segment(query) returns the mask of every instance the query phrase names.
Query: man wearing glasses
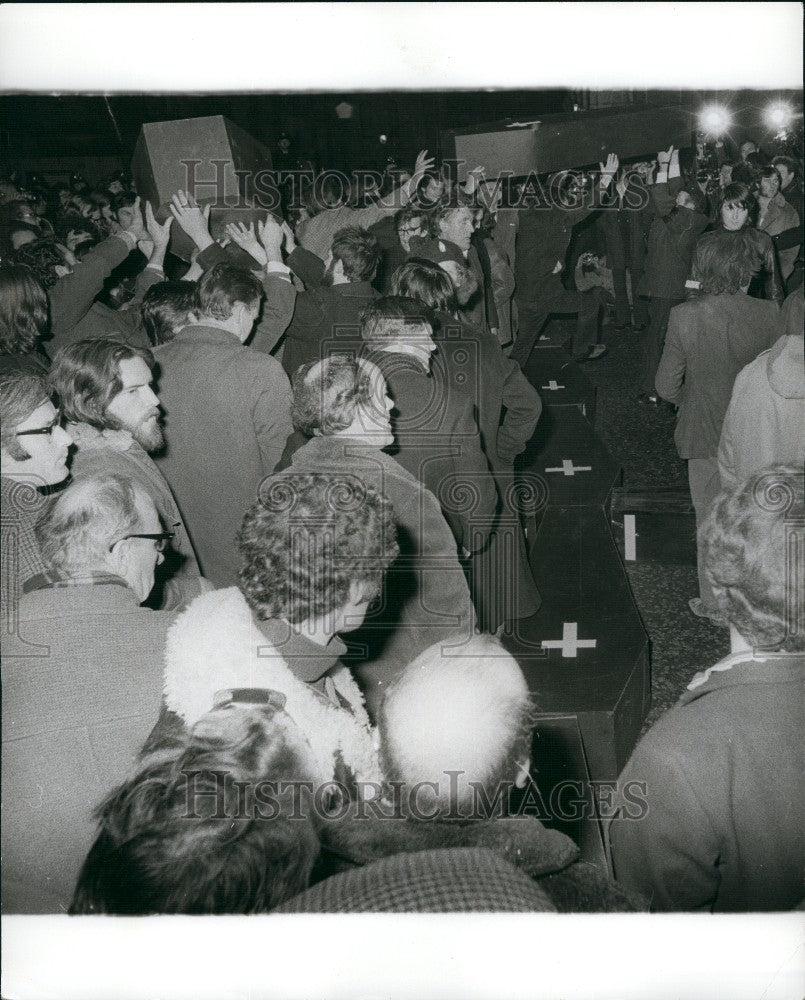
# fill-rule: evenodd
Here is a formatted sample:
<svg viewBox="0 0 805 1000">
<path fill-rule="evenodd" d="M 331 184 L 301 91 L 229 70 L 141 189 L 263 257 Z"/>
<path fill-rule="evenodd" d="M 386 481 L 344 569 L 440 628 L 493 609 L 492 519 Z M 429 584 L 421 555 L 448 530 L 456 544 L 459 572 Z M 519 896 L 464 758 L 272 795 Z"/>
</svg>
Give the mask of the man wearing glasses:
<svg viewBox="0 0 805 1000">
<path fill-rule="evenodd" d="M 174 614 L 141 606 L 153 588 L 155 571 L 171 533 L 164 531 L 152 499 L 141 487 L 117 474 L 86 478 L 67 487 L 36 526 L 36 535 L 46 571 L 27 581 L 19 606 L 19 634 L 5 643 L 3 667 L 2 844 L 2 912 L 29 913 L 67 912 L 81 863 L 94 838 L 93 809 L 123 779 L 160 715 L 165 638 Z"/>
<path fill-rule="evenodd" d="M 22 586 L 27 579 L 45 568 L 34 534 L 34 524 L 50 502 L 47 494 L 50 488 L 64 481 L 68 475 L 67 461 L 72 439 L 60 426 L 58 413 L 50 400 L 46 384 L 38 376 L 9 371 L 0 376 L 0 486 L 2 505 L 2 528 L 0 532 L 2 543 L 2 585 L 0 592 L 3 643 L 16 632 L 17 609 Z"/>
</svg>

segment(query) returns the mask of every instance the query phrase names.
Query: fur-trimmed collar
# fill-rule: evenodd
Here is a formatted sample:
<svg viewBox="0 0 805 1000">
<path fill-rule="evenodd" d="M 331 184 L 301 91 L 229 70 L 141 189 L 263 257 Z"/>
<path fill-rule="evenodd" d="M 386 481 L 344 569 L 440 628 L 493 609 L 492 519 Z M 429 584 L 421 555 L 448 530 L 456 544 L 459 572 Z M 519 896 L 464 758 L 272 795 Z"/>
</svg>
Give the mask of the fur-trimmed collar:
<svg viewBox="0 0 805 1000">
<path fill-rule="evenodd" d="M 164 686 L 166 703 L 189 727 L 212 707 L 214 692 L 228 687 L 267 687 L 286 694 L 286 710 L 306 736 L 319 766 L 318 780 L 325 782 L 335 779 L 336 756 L 340 757 L 358 781 L 380 781 L 380 771 L 372 728 L 358 687 L 347 668 L 339 666 L 329 674 L 337 692 L 352 709 L 339 708 L 293 674 L 278 649 L 270 644 L 253 618 L 245 599 L 236 587 L 202 594 L 179 616 L 168 632 Z"/>
</svg>

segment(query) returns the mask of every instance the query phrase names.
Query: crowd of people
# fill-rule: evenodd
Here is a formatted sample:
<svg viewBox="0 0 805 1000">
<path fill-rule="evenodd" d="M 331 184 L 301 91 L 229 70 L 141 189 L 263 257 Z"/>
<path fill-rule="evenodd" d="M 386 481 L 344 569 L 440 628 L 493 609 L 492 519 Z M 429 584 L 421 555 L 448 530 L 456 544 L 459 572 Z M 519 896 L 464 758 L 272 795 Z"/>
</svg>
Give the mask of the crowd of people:
<svg viewBox="0 0 805 1000">
<path fill-rule="evenodd" d="M 52 186 L 34 174 L 0 182 L 0 363 L 3 673 L 3 911 L 14 913 L 230 913 L 371 910 L 724 911 L 793 909 L 802 903 L 805 814 L 800 786 L 805 632 L 802 607 L 805 432 L 801 166 L 746 144 L 715 185 L 699 178 L 691 150 L 661 150 L 654 161 L 623 164 L 611 153 L 591 183 L 571 170 L 544 179 L 543 198 L 526 185 L 501 187 L 474 169 L 463 184 L 440 172 L 425 150 L 389 191 L 316 184 L 300 204 L 212 238 L 209 211 L 177 190 L 162 217 L 120 173 L 91 188 L 81 176 Z M 507 815 L 506 804 L 532 781 L 532 736 L 539 700 L 500 637 L 539 608 L 516 464 L 540 421 L 541 398 L 527 376 L 531 353 L 551 314 L 577 314 L 572 356 L 584 365 L 603 356 L 602 321 L 641 331 L 640 403 L 677 407 L 676 445 L 687 466 L 697 523 L 699 592 L 690 611 L 731 634 L 731 655 L 692 680 L 684 696 L 639 742 L 620 782 L 641 785 L 645 809 L 612 813 L 609 871 L 582 861 L 574 842 L 533 815 Z M 180 231 L 194 249 L 187 262 L 170 254 L 171 234 Z"/>
</svg>

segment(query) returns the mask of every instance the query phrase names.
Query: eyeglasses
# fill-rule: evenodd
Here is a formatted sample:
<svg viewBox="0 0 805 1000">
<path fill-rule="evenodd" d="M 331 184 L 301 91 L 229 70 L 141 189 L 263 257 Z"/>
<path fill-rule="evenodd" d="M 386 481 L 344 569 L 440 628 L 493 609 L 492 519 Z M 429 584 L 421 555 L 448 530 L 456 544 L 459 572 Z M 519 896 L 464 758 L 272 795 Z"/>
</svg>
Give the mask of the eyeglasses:
<svg viewBox="0 0 805 1000">
<path fill-rule="evenodd" d="M 134 533 L 126 535 L 116 541 L 110 545 L 109 550 L 111 552 L 116 544 L 125 540 L 133 538 L 138 538 L 154 540 L 156 544 L 156 550 L 160 553 L 164 552 L 170 540 L 174 537 L 174 533 L 165 531 L 160 533 Z"/>
<path fill-rule="evenodd" d="M 16 437 L 30 435 L 51 435 L 56 428 L 61 426 L 62 421 L 62 417 L 61 413 L 57 411 L 55 418 L 50 424 L 44 427 L 22 430 L 18 430 L 14 432 Z"/>
</svg>

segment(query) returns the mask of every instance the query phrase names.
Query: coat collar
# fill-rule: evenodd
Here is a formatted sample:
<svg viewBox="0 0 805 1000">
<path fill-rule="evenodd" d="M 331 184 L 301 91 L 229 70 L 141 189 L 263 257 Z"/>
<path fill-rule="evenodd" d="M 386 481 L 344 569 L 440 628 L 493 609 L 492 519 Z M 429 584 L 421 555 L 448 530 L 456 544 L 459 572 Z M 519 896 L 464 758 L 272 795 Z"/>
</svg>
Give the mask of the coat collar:
<svg viewBox="0 0 805 1000">
<path fill-rule="evenodd" d="M 340 657 L 346 653 L 347 647 L 337 636 L 333 637 L 326 647 L 322 647 L 293 629 L 286 621 L 271 620 L 257 620 L 257 626 L 276 652 L 288 666 L 295 676 L 306 683 L 313 683 L 335 667 Z"/>
<path fill-rule="evenodd" d="M 126 430 L 98 429 L 86 423 L 80 422 L 69 422 L 66 428 L 72 437 L 77 447 L 86 450 L 98 448 L 110 448 L 119 452 L 143 450 L 139 444 L 134 439 L 130 432 Z"/>
<path fill-rule="evenodd" d="M 770 653 L 742 651 L 726 657 L 708 669 L 695 675 L 680 700 L 680 704 L 686 704 L 714 690 L 729 687 L 747 685 L 789 683 L 793 681 L 805 679 L 805 653 Z"/>
<path fill-rule="evenodd" d="M 235 334 L 217 327 L 200 324 L 185 327 L 168 343 L 186 342 L 218 344 L 230 347 L 240 347 L 244 346 Z"/>
</svg>

